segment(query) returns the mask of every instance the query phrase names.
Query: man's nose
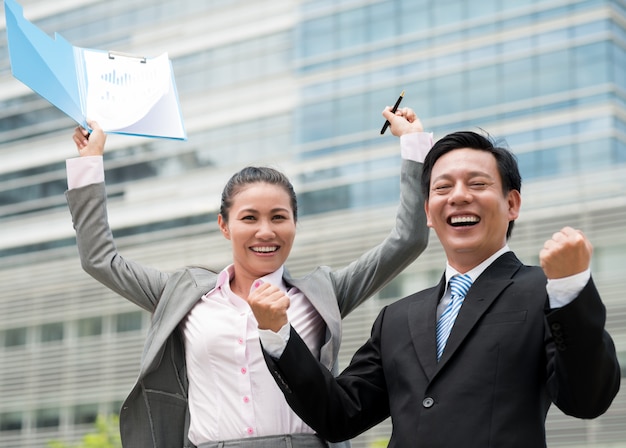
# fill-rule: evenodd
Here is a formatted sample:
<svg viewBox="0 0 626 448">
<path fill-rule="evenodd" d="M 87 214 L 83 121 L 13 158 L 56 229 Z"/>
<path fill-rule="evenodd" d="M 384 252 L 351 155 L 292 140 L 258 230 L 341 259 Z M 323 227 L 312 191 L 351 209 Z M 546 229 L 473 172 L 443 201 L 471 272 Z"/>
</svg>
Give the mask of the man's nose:
<svg viewBox="0 0 626 448">
<path fill-rule="evenodd" d="M 471 192 L 467 185 L 462 182 L 459 182 L 454 185 L 449 197 L 449 202 L 453 204 L 464 203 L 471 202 L 472 197 Z"/>
</svg>

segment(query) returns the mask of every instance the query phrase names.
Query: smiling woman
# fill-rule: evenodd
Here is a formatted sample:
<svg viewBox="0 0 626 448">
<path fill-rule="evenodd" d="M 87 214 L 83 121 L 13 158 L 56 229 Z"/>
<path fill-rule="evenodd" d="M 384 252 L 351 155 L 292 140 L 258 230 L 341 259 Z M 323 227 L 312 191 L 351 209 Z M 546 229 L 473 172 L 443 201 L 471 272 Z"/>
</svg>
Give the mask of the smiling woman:
<svg viewBox="0 0 626 448">
<path fill-rule="evenodd" d="M 259 324 L 248 303 L 253 299 L 278 300 L 311 352 L 329 370 L 336 372 L 341 335 L 341 319 L 392 280 L 424 250 L 428 239 L 423 200 L 419 187 L 422 162 L 432 143 L 432 135 L 422 132 L 422 125 L 410 108 L 401 108 L 394 114 L 387 108 L 383 113 L 393 135 L 401 137 L 402 156 L 400 196 L 395 226 L 382 242 L 337 271 L 323 265 L 302 278 L 293 278 L 285 266 L 295 239 L 298 208 L 294 189 L 285 174 L 267 167 L 246 167 L 232 176 L 223 190 L 218 223 L 223 236 L 231 242 L 232 263 L 216 273 L 197 267 L 185 267 L 170 273 L 146 266 L 125 258 L 118 253 L 107 221 L 103 158 L 106 137 L 97 123 L 89 123 L 93 130 L 89 135 L 81 127 L 75 130 L 73 138 L 81 157 L 67 160 L 69 190 L 66 194 L 77 236 L 77 242 L 83 268 L 98 281 L 152 314 L 138 381 L 122 407 L 120 421 L 122 439 L 125 447 L 177 446 L 211 448 L 227 441 L 228 446 L 281 447 L 305 448 L 328 447 L 291 409 L 267 369 L 259 341 Z"/>
<path fill-rule="evenodd" d="M 233 263 L 234 277 L 230 284 L 230 289 L 241 297 L 247 297 L 255 280 L 276 271 L 283 265 L 290 253 L 296 233 L 297 201 L 293 187 L 285 175 L 275 170 L 264 167 L 246 167 L 231 178 L 223 191 L 218 224 L 223 236 L 231 241 L 233 252 Z"/>
</svg>

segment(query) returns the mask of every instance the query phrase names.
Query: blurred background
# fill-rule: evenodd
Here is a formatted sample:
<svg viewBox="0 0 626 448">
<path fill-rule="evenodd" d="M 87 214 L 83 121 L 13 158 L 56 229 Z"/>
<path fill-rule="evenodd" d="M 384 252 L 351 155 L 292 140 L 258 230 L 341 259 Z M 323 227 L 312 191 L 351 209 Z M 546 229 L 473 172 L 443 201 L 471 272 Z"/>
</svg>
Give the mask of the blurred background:
<svg viewBox="0 0 626 448">
<path fill-rule="evenodd" d="M 522 213 L 509 244 L 524 262 L 536 265 L 543 242 L 565 224 L 583 229 L 595 246 L 592 270 L 608 310 L 607 327 L 615 340 L 626 377 L 626 66 L 626 0 L 323 0 L 21 0 L 25 16 L 51 36 L 57 32 L 75 46 L 124 52 L 153 57 L 167 51 L 172 62 L 189 140 L 181 141 L 110 135 L 105 159 L 110 219 L 119 249 L 125 256 L 167 270 L 197 263 L 221 270 L 231 259 L 229 243 L 219 235 L 216 220 L 222 186 L 231 174 L 248 164 L 272 165 L 290 175 L 298 194 L 301 218 L 294 248 L 287 266 L 295 276 L 323 263 L 338 268 L 383 239 L 392 225 L 399 194 L 399 141 L 388 132 L 381 137 L 382 109 L 393 104 L 402 90 L 406 92 L 402 105 L 413 107 L 436 139 L 455 130 L 482 130 L 507 143 L 518 157 L 524 178 Z M 115 414 L 135 380 L 149 316 L 90 279 L 80 268 L 70 217 L 65 202 L 65 159 L 77 155 L 71 138 L 75 123 L 11 76 L 2 14 L 0 40 L 0 447 L 41 447 L 54 438 L 72 445 L 93 429 L 97 415 Z M 341 366 L 369 335 L 370 327 L 381 306 L 439 281 L 445 260 L 434 232 L 427 251 L 387 287 L 345 320 Z M 548 420 L 549 447 L 626 447 L 626 393 L 622 390 L 605 416 L 592 421 L 576 420 L 551 409 Z M 370 447 L 389 438 L 390 424 L 386 421 L 355 440 L 354 448 Z"/>
</svg>

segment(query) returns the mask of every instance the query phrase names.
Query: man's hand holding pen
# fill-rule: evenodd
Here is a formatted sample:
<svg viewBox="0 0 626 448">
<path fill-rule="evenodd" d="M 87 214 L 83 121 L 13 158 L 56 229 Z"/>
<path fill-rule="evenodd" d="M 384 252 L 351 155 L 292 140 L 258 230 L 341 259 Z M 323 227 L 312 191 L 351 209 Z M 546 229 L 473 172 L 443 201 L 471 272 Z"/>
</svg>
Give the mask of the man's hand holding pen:
<svg viewBox="0 0 626 448">
<path fill-rule="evenodd" d="M 388 106 L 383 110 L 382 115 L 390 124 L 390 129 L 393 135 L 399 137 L 405 134 L 419 132 L 423 132 L 423 127 L 421 122 L 413 110 L 407 107 L 399 108 L 394 112 L 391 107 Z"/>
</svg>

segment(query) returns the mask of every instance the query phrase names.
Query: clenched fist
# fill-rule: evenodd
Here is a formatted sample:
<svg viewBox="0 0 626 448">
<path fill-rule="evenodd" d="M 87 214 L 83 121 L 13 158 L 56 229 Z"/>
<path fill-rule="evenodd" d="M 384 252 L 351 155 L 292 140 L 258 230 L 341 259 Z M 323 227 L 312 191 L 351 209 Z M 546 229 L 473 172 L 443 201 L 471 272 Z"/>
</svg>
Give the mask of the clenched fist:
<svg viewBox="0 0 626 448">
<path fill-rule="evenodd" d="M 590 265 L 593 248 L 590 242 L 581 231 L 569 227 L 565 227 L 559 231 L 553 234 L 552 238 L 546 241 L 540 253 L 540 264 L 544 272 L 548 279 L 557 279 L 566 277 L 580 273 L 588 269 Z"/>
<path fill-rule="evenodd" d="M 277 332 L 288 322 L 287 311 L 290 305 L 290 299 L 277 287 L 268 283 L 262 283 L 249 295 L 247 300 L 254 314 L 258 324 L 258 329 L 268 329 Z"/>
</svg>

